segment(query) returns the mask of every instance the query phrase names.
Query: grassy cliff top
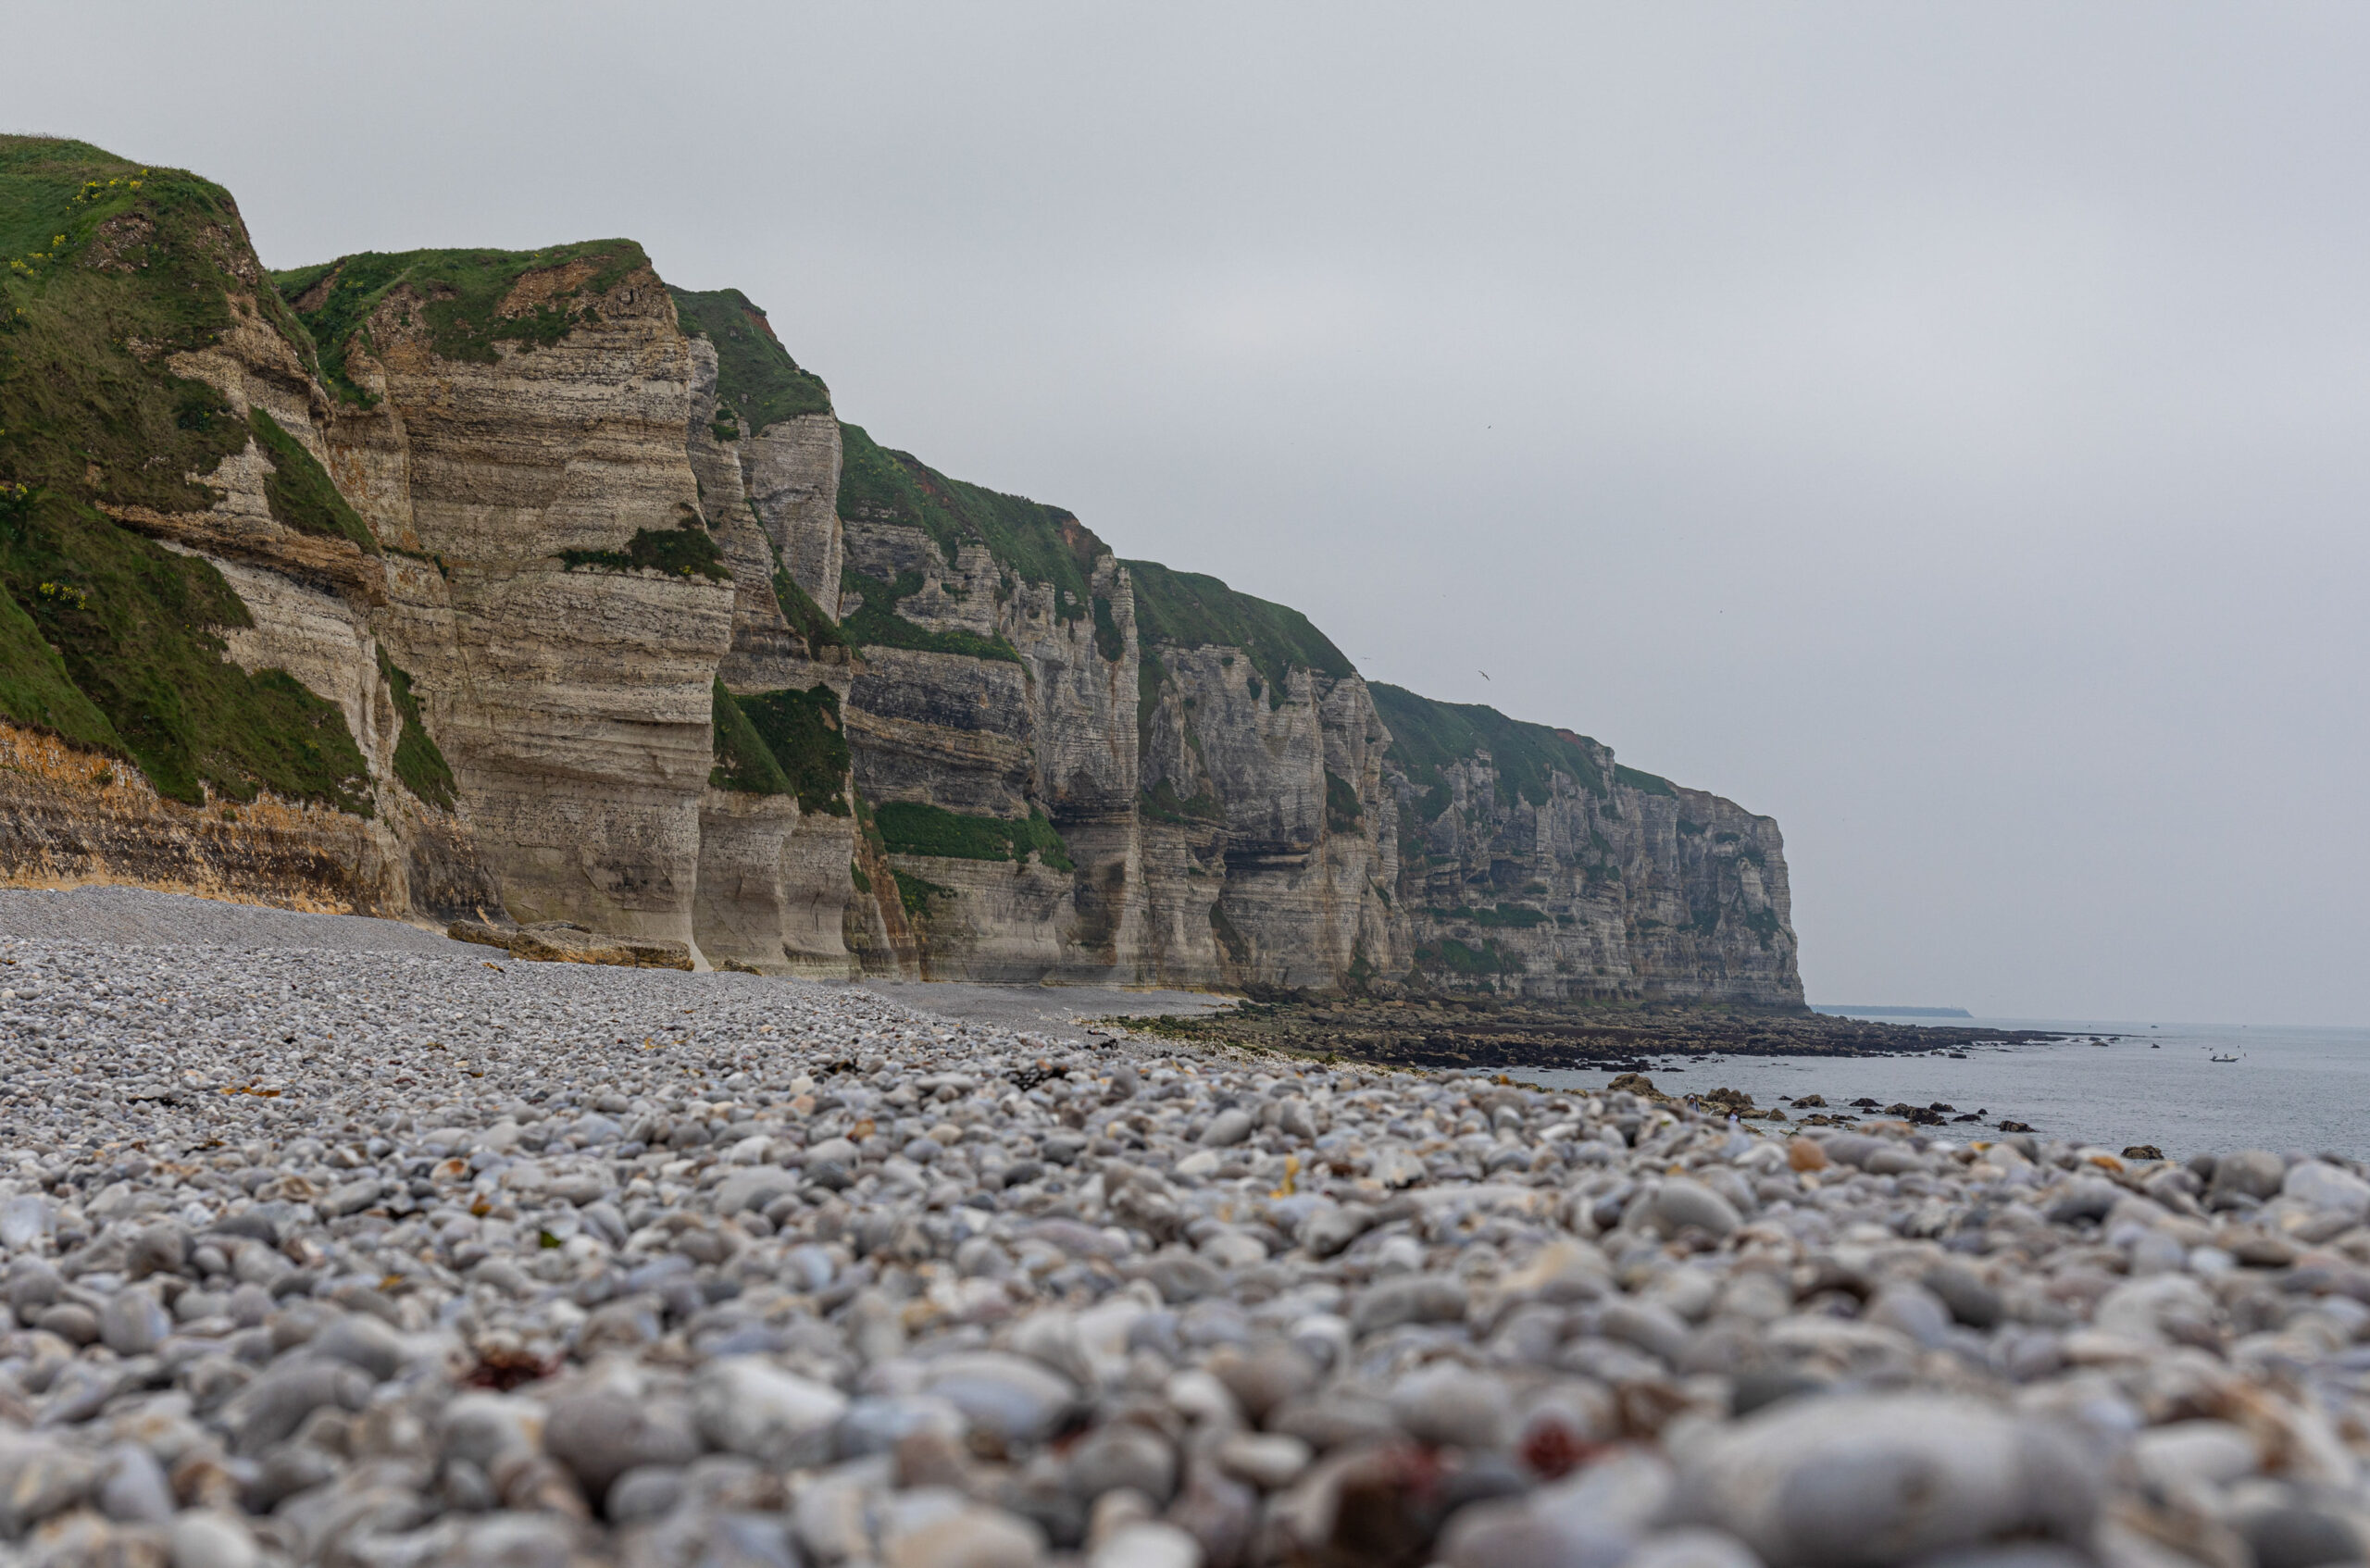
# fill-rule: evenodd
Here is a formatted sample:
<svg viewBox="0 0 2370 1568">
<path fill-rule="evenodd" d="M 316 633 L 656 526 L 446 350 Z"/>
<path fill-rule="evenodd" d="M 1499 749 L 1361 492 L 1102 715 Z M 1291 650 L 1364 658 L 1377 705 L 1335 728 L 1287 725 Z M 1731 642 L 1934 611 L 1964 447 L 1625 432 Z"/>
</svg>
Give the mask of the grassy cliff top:
<svg viewBox="0 0 2370 1568">
<path fill-rule="evenodd" d="M 1446 809 L 1451 798 L 1441 769 L 1486 752 L 1494 765 L 1500 798 L 1509 803 L 1517 797 L 1537 806 L 1550 799 L 1550 775 L 1560 770 L 1600 797 L 1609 793 L 1608 782 L 1596 756 L 1597 742 L 1547 726 L 1516 720 L 1487 705 L 1439 702 L 1387 683 L 1370 682 L 1368 689 L 1392 740 L 1387 753 L 1427 795 L 1422 813 L 1428 820 Z"/>
<path fill-rule="evenodd" d="M 266 285 L 233 200 L 221 188 L 183 170 L 146 168 L 78 142 L 0 136 L 0 482 L 27 484 L 56 496 L 169 512 L 207 509 L 218 494 L 199 481 L 248 442 L 249 429 L 214 388 L 168 370 L 171 354 L 211 346 L 232 326 L 231 296 L 245 295 L 305 353 L 306 336 Z"/>
<path fill-rule="evenodd" d="M 525 252 L 476 248 L 361 253 L 271 275 L 279 293 L 302 320 L 318 352 L 323 380 L 339 397 L 367 406 L 373 400 L 347 377 L 347 355 L 380 302 L 406 284 L 427 302 L 422 311 L 436 352 L 444 358 L 492 363 L 498 342 L 530 347 L 553 345 L 577 326 L 598 316 L 592 302 L 628 275 L 650 265 L 640 244 L 611 238 Z M 533 273 L 566 269 L 579 266 L 580 274 L 523 310 L 505 312 L 504 305 L 520 280 Z"/>
<path fill-rule="evenodd" d="M 1340 679 L 1355 672 L 1349 659 L 1299 611 L 1235 591 L 1215 577 L 1174 570 L 1155 562 L 1131 560 L 1125 563 L 1132 582 L 1140 643 L 1147 648 L 1159 645 L 1230 647 L 1239 649 L 1272 685 L 1283 686 L 1289 667 L 1303 667 Z"/>
<path fill-rule="evenodd" d="M 1082 618 L 1088 613 L 1089 576 L 1098 556 L 1108 553 L 1102 541 L 1067 510 L 947 478 L 909 454 L 879 446 L 861 427 L 842 423 L 843 459 L 837 505 L 842 518 L 905 524 L 926 531 L 952 564 L 963 542 L 983 543 L 993 559 L 1026 581 L 1053 585 L 1062 592 L 1064 618 Z"/>
<path fill-rule="evenodd" d="M 820 379 L 797 365 L 773 331 L 763 310 L 737 290 L 694 292 L 670 288 L 681 330 L 709 341 L 717 351 L 719 413 L 736 414 L 750 434 L 792 417 L 832 411 L 828 389 Z"/>
</svg>

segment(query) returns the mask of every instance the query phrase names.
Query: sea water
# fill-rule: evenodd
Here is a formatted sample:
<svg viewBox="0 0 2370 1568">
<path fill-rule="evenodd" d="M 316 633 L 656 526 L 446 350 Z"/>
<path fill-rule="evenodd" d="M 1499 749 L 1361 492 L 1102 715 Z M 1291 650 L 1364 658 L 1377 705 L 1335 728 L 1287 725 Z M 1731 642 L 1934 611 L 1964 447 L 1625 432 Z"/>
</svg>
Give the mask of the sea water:
<svg viewBox="0 0 2370 1568">
<path fill-rule="evenodd" d="M 2115 1150 L 2131 1145 L 2155 1145 L 2172 1158 L 2245 1148 L 2370 1158 L 2370 1029 L 1956 1018 L 1931 1022 L 1945 1027 L 2051 1030 L 2071 1038 L 2045 1044 L 1967 1048 L 1965 1061 L 1936 1054 L 1859 1057 L 1661 1056 L 1649 1076 L 1662 1091 L 1678 1096 L 1725 1087 L 1749 1093 L 1760 1106 L 1780 1105 L 1780 1096 L 1822 1095 L 1830 1111 L 1866 1096 L 1884 1105 L 1948 1103 L 1960 1113 L 1984 1112 L 1981 1123 L 1946 1123 L 1949 1135 L 1994 1136 L 2002 1118 L 2027 1123 L 2043 1137 L 2073 1139 Z M 1600 1089 L 1614 1076 L 1602 1070 L 1538 1071 L 1526 1076 L 1550 1088 Z"/>
</svg>

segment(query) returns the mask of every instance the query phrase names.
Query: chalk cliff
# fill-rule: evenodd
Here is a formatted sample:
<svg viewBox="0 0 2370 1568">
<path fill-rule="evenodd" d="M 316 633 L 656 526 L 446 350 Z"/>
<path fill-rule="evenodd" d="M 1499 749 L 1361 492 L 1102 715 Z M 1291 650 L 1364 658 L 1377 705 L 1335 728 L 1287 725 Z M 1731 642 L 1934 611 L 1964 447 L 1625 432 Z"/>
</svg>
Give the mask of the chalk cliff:
<svg viewBox="0 0 2370 1568">
<path fill-rule="evenodd" d="M 219 188 L 67 142 L 0 138 L 0 240 L 13 247 L 0 334 L 0 877 L 23 882 L 123 881 L 420 917 L 573 922 L 766 972 L 1333 989 L 1491 989 L 1542 997 L 1653 997 L 1800 1006 L 1782 844 L 1770 819 L 1621 765 L 1595 740 L 1367 682 L 1305 617 L 1201 576 L 1118 557 L 1071 513 L 954 479 L 846 423 L 744 295 L 669 288 L 629 240 L 545 249 L 368 254 L 268 275 Z"/>
<path fill-rule="evenodd" d="M 1485 706 L 1441 703 L 1390 685 L 1371 689 L 1392 737 L 1386 778 L 1402 836 L 1400 894 L 1419 974 L 1547 997 L 1652 997 L 1710 1002 L 1800 992 L 1782 840 L 1776 823 L 1721 799 L 1617 764 L 1610 749 L 1570 731 L 1513 721 Z"/>
</svg>

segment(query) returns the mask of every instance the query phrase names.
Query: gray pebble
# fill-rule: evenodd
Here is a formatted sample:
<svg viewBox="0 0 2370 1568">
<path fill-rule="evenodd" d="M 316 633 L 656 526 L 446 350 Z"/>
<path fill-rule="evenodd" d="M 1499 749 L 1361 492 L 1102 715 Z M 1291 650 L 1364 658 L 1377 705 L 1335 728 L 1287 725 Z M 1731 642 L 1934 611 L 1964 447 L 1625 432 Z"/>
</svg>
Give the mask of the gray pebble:
<svg viewBox="0 0 2370 1568">
<path fill-rule="evenodd" d="M 847 1399 L 832 1387 L 788 1373 L 757 1356 L 735 1356 L 705 1363 L 695 1375 L 692 1399 L 697 1430 L 708 1442 L 724 1450 L 775 1463 L 811 1462 L 828 1454 L 831 1431 L 847 1409 Z"/>
<path fill-rule="evenodd" d="M 2235 1522 L 2238 1532 L 2254 1556 L 2255 1568 L 2325 1568 L 2327 1564 L 2361 1562 L 2364 1556 L 2364 1544 L 2353 1525 L 2335 1514 L 2301 1507 L 2272 1507 L 2243 1514 Z"/>
<path fill-rule="evenodd" d="M 268 1319 L 273 1309 L 273 1299 L 268 1291 L 256 1285 L 242 1284 L 231 1291 L 226 1300 L 225 1313 L 237 1326 L 248 1328 L 262 1326 Z"/>
<path fill-rule="evenodd" d="M 223 1413 L 237 1453 L 256 1454 L 287 1438 L 316 1409 L 360 1410 L 368 1400 L 372 1380 L 360 1370 L 329 1361 L 287 1363 L 263 1375 L 231 1400 Z"/>
<path fill-rule="evenodd" d="M 1956 1321 L 1970 1327 L 1988 1330 L 2000 1323 L 2004 1311 L 2001 1296 L 1971 1265 L 1956 1260 L 1943 1260 L 1926 1272 L 1923 1285 L 1945 1304 Z"/>
<path fill-rule="evenodd" d="M 131 1278 L 138 1279 L 156 1274 L 178 1274 L 182 1270 L 189 1257 L 190 1244 L 186 1230 L 178 1224 L 164 1222 L 143 1227 L 134 1238 L 127 1259 L 127 1271 Z"/>
<path fill-rule="evenodd" d="M 1437 1362 L 1402 1379 L 1393 1389 L 1389 1404 L 1401 1428 L 1421 1442 L 1466 1450 L 1493 1450 L 1504 1448 L 1512 1433 L 1514 1413 L 1508 1391 L 1495 1376 L 1455 1363 Z"/>
<path fill-rule="evenodd" d="M 648 1465 L 629 1470 L 609 1482 L 604 1507 L 605 1517 L 620 1526 L 655 1521 L 672 1512 L 686 1495 L 685 1476 L 681 1468 L 664 1465 Z"/>
<path fill-rule="evenodd" d="M 136 1444 L 121 1443 L 110 1448 L 104 1459 L 95 1500 L 102 1512 L 116 1522 L 132 1524 L 159 1524 L 172 1519 L 176 1501 L 163 1468 L 147 1450 Z"/>
<path fill-rule="evenodd" d="M 109 1299 L 100 1319 L 101 1337 L 108 1349 L 124 1357 L 144 1355 L 155 1350 L 172 1330 L 172 1319 L 156 1299 L 142 1288 L 125 1288 Z"/>
<path fill-rule="evenodd" d="M 1161 1435 L 1138 1425 L 1120 1423 L 1104 1426 L 1089 1436 L 1071 1455 L 1068 1469 L 1068 1491 L 1087 1502 L 1109 1491 L 1125 1488 L 1141 1495 L 1156 1507 L 1166 1507 L 1176 1490 L 1178 1465 L 1176 1451 Z"/>
<path fill-rule="evenodd" d="M 393 1378 L 403 1364 L 405 1353 L 402 1337 L 385 1323 L 365 1313 L 342 1314 L 307 1341 L 313 1354 L 357 1367 L 376 1382 Z"/>
<path fill-rule="evenodd" d="M 1882 1289 L 1868 1306 L 1865 1321 L 1898 1331 L 1926 1349 L 1937 1349 L 1946 1343 L 1952 1322 L 1952 1313 L 1935 1293 L 1918 1285 L 1898 1282 Z"/>
<path fill-rule="evenodd" d="M 1655 1222 L 1665 1234 L 1674 1235 L 1689 1227 L 1699 1229 L 1717 1238 L 1730 1235 L 1742 1222 L 1734 1205 L 1700 1182 L 1675 1176 L 1659 1184 L 1652 1199 Z"/>
<path fill-rule="evenodd" d="M 175 1516 L 168 1535 L 170 1568 L 256 1568 L 261 1557 L 253 1536 L 243 1521 L 222 1512 L 193 1509 Z"/>
<path fill-rule="evenodd" d="M 56 1224 L 54 1209 L 47 1199 L 36 1194 L 20 1194 L 0 1203 L 0 1244 L 12 1253 L 23 1253 L 54 1233 Z"/>
<path fill-rule="evenodd" d="M 551 1404 L 544 1437 L 545 1450 L 568 1468 L 593 1499 L 599 1499 L 618 1476 L 642 1466 L 680 1467 L 698 1458 L 704 1447 L 689 1402 L 677 1400 L 637 1398 L 622 1392 L 593 1390 L 559 1398 Z"/>
<path fill-rule="evenodd" d="M 2268 1199 L 2278 1192 L 2286 1175 L 2286 1164 L 2280 1157 L 2266 1151 L 2248 1150 L 2223 1155 L 2216 1162 L 2209 1189 L 2214 1195 L 2235 1194 L 2258 1200 Z"/>
<path fill-rule="evenodd" d="M 1451 1277 L 1436 1276 L 1412 1276 L 1385 1280 L 1361 1292 L 1352 1316 L 1352 1329 L 1360 1337 L 1404 1324 L 1427 1324 L 1462 1321 L 1468 1309 L 1467 1293 L 1461 1283 Z"/>
<path fill-rule="evenodd" d="M 9 1304 L 19 1318 L 28 1318 L 56 1301 L 63 1288 L 63 1282 L 54 1265 L 40 1258 L 19 1257 L 11 1263 L 6 1276 L 6 1291 Z"/>
<path fill-rule="evenodd" d="M 78 1346 L 97 1343 L 102 1334 L 99 1315 L 80 1302 L 66 1301 L 40 1309 L 31 1319 L 35 1326 Z"/>
<path fill-rule="evenodd" d="M 2069 1439 L 2043 1425 L 2021 1422 L 1982 1403 L 1923 1394 L 1787 1401 L 1713 1436 L 1688 1450 L 1682 1487 L 1684 1516 L 1726 1529 L 1754 1549 L 1772 1568 L 1875 1567 L 2014 1536 L 2031 1536 L 2070 1543 L 2084 1540 L 2099 1508 L 2096 1468 Z"/>
<path fill-rule="evenodd" d="M 93 1457 L 37 1439 L 13 1438 L 0 1445 L 0 1539 L 19 1540 L 34 1525 L 85 1500 L 98 1481 L 100 1466 Z"/>
<path fill-rule="evenodd" d="M 959 1352 L 934 1360 L 926 1369 L 924 1385 L 929 1393 L 955 1407 L 968 1420 L 1010 1443 L 1032 1443 L 1049 1437 L 1070 1416 L 1077 1394 L 1069 1381 L 1037 1363 L 996 1352 Z"/>
<path fill-rule="evenodd" d="M 1210 1122 L 1199 1140 L 1205 1148 L 1229 1148 L 1242 1143 L 1253 1130 L 1254 1124 L 1250 1114 L 1238 1107 L 1220 1111 Z"/>
</svg>

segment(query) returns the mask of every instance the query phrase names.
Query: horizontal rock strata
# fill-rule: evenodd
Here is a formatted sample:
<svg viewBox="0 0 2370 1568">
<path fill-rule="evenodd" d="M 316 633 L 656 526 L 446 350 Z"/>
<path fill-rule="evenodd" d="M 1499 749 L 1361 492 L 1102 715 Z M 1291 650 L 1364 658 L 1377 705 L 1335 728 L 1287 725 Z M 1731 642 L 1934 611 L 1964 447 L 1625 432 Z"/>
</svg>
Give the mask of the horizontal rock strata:
<svg viewBox="0 0 2370 1568">
<path fill-rule="evenodd" d="M 270 794 L 269 812 L 343 815 L 271 840 L 156 826 L 153 852 L 122 844 L 124 803 L 60 772 L 0 771 L 0 879 L 129 879 L 451 920 L 576 925 L 767 973 L 1176 985 L 1382 995 L 1463 990 L 1543 1000 L 1666 1000 L 1800 1008 L 1782 840 L 1767 817 L 1623 766 L 1596 740 L 1368 683 L 1299 612 L 1148 561 L 1123 562 L 1072 513 L 952 479 L 848 426 L 743 295 L 672 290 L 633 243 L 358 255 L 277 275 L 263 271 L 226 193 L 178 171 L 138 171 L 81 143 L 0 138 L 0 200 L 57 215 L 56 255 L 20 280 L 24 348 L 0 373 L 0 719 L 144 771 L 164 798 L 199 812 Z"/>
</svg>

